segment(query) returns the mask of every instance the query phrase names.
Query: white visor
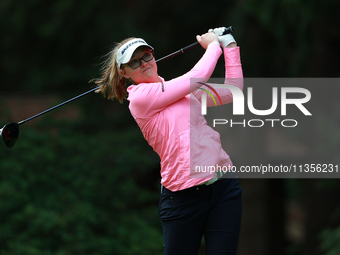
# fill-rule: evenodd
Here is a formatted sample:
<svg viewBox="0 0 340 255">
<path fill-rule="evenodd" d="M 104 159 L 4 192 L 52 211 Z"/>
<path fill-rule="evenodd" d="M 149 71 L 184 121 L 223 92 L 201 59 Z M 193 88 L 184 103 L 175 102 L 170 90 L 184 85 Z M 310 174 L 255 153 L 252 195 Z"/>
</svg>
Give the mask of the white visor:
<svg viewBox="0 0 340 255">
<path fill-rule="evenodd" d="M 149 47 L 150 49 L 154 50 L 153 47 L 152 47 L 146 43 L 143 39 L 139 38 L 135 38 L 127 42 L 120 47 L 117 52 L 117 56 L 116 61 L 118 65 L 118 68 L 120 68 L 122 64 L 125 64 L 129 62 L 135 50 L 140 47 L 143 46 Z"/>
</svg>

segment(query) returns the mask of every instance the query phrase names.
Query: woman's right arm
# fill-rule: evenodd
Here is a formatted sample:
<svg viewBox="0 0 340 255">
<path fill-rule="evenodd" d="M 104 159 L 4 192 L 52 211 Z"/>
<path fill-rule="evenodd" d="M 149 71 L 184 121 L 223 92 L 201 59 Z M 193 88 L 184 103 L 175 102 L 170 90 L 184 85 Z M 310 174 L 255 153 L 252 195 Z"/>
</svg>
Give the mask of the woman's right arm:
<svg viewBox="0 0 340 255">
<path fill-rule="evenodd" d="M 202 57 L 194 67 L 187 73 L 179 77 L 166 82 L 164 82 L 164 88 L 162 88 L 162 84 L 156 83 L 140 84 L 129 91 L 130 108 L 137 116 L 142 117 L 148 116 L 158 112 L 165 107 L 175 102 L 189 94 L 200 86 L 199 84 L 190 84 L 190 78 L 203 78 L 202 82 L 206 82 L 212 74 L 219 58 L 222 53 L 219 43 L 212 39 L 218 37 L 205 37 L 206 34 L 201 37 L 197 37 L 197 40 L 201 43 L 202 47 L 206 47 L 206 51 Z"/>
</svg>

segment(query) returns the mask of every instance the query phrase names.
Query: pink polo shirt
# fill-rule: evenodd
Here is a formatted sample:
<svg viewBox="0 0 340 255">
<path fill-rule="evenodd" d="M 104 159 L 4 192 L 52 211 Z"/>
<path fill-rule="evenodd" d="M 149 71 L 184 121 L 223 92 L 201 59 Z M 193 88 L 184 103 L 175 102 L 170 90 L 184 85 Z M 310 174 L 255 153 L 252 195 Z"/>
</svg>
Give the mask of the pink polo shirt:
<svg viewBox="0 0 340 255">
<path fill-rule="evenodd" d="M 162 82 L 154 83 L 144 83 L 128 86 L 129 109 L 149 144 L 160 157 L 161 161 L 161 182 L 163 186 L 172 191 L 182 190 L 202 183 L 213 178 L 215 173 L 203 172 L 195 172 L 192 166 L 216 166 L 233 166 L 228 154 L 222 149 L 219 133 L 210 128 L 201 112 L 201 96 L 204 91 L 197 89 L 198 83 L 190 83 L 190 78 L 201 78 L 204 83 L 212 74 L 222 51 L 218 43 L 211 43 L 201 58 L 192 70 L 177 78 L 167 81 L 161 78 Z M 226 78 L 243 78 L 240 58 L 239 47 L 235 48 L 224 48 L 224 54 L 226 70 Z M 221 98 L 223 104 L 232 102 L 232 94 L 225 89 L 216 89 Z M 236 82 L 235 85 L 243 89 L 243 82 Z M 208 106 L 212 105 L 208 96 Z"/>
</svg>

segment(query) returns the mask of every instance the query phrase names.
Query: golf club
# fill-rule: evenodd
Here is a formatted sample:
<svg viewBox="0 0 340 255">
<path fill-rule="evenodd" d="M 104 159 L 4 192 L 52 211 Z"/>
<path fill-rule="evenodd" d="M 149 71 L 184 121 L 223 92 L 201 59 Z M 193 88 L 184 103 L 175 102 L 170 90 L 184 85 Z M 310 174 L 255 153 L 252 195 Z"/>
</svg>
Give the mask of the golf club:
<svg viewBox="0 0 340 255">
<path fill-rule="evenodd" d="M 25 120 L 21 121 L 17 123 L 9 123 L 5 125 L 1 130 L 0 128 L 0 136 L 1 136 L 4 143 L 8 148 L 13 148 L 19 136 L 19 125 L 23 124 L 44 114 L 51 111 L 56 109 L 68 103 L 86 95 L 98 89 L 98 87 L 96 87 L 82 94 L 68 100 L 49 109 L 29 118 Z M 179 54 L 184 53 L 189 50 L 193 48 L 198 46 L 200 44 L 197 42 L 194 43 L 189 45 L 175 52 L 157 60 L 156 59 L 156 63 L 166 60 Z M 234 32 L 233 26 L 229 26 L 231 27 L 226 28 L 223 34 L 223 35 L 228 34 Z"/>
</svg>

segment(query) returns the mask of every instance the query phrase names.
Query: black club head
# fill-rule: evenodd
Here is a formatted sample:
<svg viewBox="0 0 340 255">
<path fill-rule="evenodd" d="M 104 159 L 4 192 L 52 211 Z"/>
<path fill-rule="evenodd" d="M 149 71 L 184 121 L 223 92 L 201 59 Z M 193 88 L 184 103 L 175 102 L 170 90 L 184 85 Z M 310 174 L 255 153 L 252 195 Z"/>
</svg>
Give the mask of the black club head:
<svg viewBox="0 0 340 255">
<path fill-rule="evenodd" d="M 9 148 L 10 148 L 14 147 L 19 135 L 19 127 L 18 123 L 8 123 L 10 124 L 6 124 L 0 131 L 0 134 L 5 145 Z"/>
</svg>

